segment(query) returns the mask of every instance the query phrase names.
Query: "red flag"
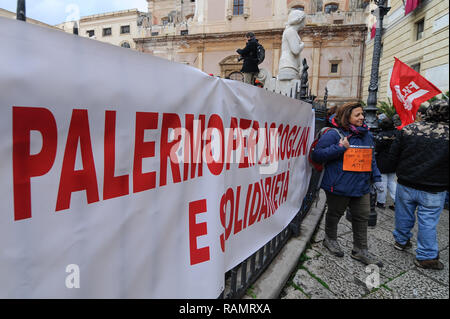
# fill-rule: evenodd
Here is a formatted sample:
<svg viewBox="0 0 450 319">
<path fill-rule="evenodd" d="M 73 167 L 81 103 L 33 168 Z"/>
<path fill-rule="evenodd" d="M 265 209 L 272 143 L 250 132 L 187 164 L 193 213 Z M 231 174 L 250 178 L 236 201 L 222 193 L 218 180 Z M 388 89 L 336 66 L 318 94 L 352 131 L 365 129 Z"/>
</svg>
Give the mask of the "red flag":
<svg viewBox="0 0 450 319">
<path fill-rule="evenodd" d="M 437 87 L 423 77 L 417 72 L 396 58 L 390 82 L 390 86 L 392 93 L 393 104 L 403 124 L 398 128 L 400 129 L 404 126 L 414 122 L 416 115 L 418 109 L 422 103 L 430 99 L 441 92 Z"/>
<path fill-rule="evenodd" d="M 406 0 L 405 9 L 405 15 L 406 15 L 411 12 L 415 10 L 419 4 L 420 0 Z"/>
<path fill-rule="evenodd" d="M 371 30 L 371 34 L 370 38 L 373 39 L 375 37 L 376 33 L 376 24 L 377 23 L 373 24 Z"/>
</svg>

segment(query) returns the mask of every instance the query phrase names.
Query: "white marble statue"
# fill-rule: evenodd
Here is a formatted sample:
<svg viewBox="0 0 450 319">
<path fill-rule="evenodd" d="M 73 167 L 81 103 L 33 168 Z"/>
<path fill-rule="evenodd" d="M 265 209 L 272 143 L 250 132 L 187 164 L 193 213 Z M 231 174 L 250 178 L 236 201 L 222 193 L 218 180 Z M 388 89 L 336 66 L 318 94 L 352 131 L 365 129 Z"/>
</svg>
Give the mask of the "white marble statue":
<svg viewBox="0 0 450 319">
<path fill-rule="evenodd" d="M 301 58 L 301 53 L 304 47 L 304 43 L 302 42 L 298 32 L 305 24 L 305 12 L 298 10 L 293 10 L 289 13 L 287 25 L 283 33 L 281 51 L 281 57 L 279 63 L 279 71 L 278 80 L 285 80 L 300 79 L 300 71 L 302 63 Z"/>
<path fill-rule="evenodd" d="M 298 10 L 292 10 L 289 14 L 287 24 L 282 37 L 281 55 L 279 63 L 279 73 L 277 79 L 277 89 L 281 91 L 282 93 L 289 92 L 291 88 L 295 87 L 296 82 L 300 86 L 301 65 L 302 67 L 301 55 L 304 45 L 298 33 L 300 29 L 305 26 L 305 12 Z"/>
<path fill-rule="evenodd" d="M 261 67 L 257 79 L 263 83 L 265 88 L 278 93 L 289 94 L 291 89 L 295 89 L 296 83 L 300 89 L 300 81 L 302 65 L 301 55 L 304 45 L 298 33 L 300 29 L 304 27 L 305 23 L 305 12 L 298 10 L 293 10 L 289 13 L 287 23 L 282 38 L 281 57 L 279 63 L 279 73 L 277 78 L 272 78 L 272 74 L 267 70 Z"/>
</svg>

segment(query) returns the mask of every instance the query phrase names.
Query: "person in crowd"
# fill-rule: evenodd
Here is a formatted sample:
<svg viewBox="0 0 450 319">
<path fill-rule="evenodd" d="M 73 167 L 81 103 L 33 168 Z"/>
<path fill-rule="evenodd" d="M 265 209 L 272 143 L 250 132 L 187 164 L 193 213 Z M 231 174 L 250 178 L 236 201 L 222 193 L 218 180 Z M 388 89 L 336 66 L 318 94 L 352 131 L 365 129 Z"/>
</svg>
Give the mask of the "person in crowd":
<svg viewBox="0 0 450 319">
<path fill-rule="evenodd" d="M 335 115 L 337 108 L 338 107 L 334 104 L 329 104 L 331 105 L 330 108 L 327 109 L 326 117 L 326 121 L 325 126 L 332 127 L 333 127 L 333 124 L 331 122 Z"/>
<path fill-rule="evenodd" d="M 392 120 L 394 124 L 394 126 L 398 129 L 402 124 L 400 117 L 397 113 L 392 116 Z"/>
<path fill-rule="evenodd" d="M 416 257 L 414 261 L 415 265 L 421 268 L 441 270 L 445 267 L 439 260 L 439 253 L 436 228 L 443 208 L 449 184 L 449 106 L 448 101 L 438 100 L 428 107 L 422 121 L 413 123 L 404 127 L 392 144 L 389 155 L 394 167 L 398 178 L 395 202 L 395 227 L 393 234 L 395 240 L 394 247 L 399 250 L 405 250 L 412 246 L 410 240 L 413 236 L 411 231 L 416 221 L 415 212 L 417 208 L 418 227 Z"/>
<path fill-rule="evenodd" d="M 244 61 L 241 71 L 244 76 L 244 82 L 253 85 L 256 76 L 259 72 L 257 55 L 257 51 L 258 41 L 255 37 L 254 32 L 247 32 L 246 35 L 247 42 L 245 48 L 239 49 L 236 51 L 241 57 Z"/>
<path fill-rule="evenodd" d="M 378 169 L 380 170 L 383 187 L 383 191 L 377 193 L 377 201 L 376 205 L 378 208 L 385 209 L 386 205 L 386 200 L 388 191 L 392 200 L 395 200 L 396 187 L 395 174 L 395 170 L 390 165 L 388 156 L 391 145 L 399 131 L 395 129 L 394 125 L 392 120 L 385 115 L 380 122 L 379 127 L 381 130 L 377 135 L 375 141 L 375 155 Z M 390 205 L 389 208 L 393 210 L 395 209 L 395 205 Z"/>
<path fill-rule="evenodd" d="M 418 122 L 422 121 L 425 114 L 426 114 L 427 106 L 426 107 L 423 103 L 419 108 L 416 115 L 416 120 L 414 121 Z"/>
<path fill-rule="evenodd" d="M 375 264 L 382 268 L 382 262 L 377 260 L 368 250 L 367 235 L 368 222 L 370 210 L 370 183 L 375 182 L 376 189 L 381 189 L 381 175 L 377 167 L 373 151 L 368 161 L 372 171 L 344 170 L 344 154 L 352 145 L 355 149 L 362 148 L 372 148 L 374 144 L 373 137 L 364 121 L 364 114 L 362 105 L 358 102 L 352 102 L 341 105 L 330 122 L 341 132 L 332 129 L 326 132 L 319 140 L 312 154 L 312 159 L 319 163 L 324 163 L 325 170 L 321 185 L 326 193 L 328 210 L 326 214 L 324 246 L 333 254 L 339 257 L 345 256 L 337 240 L 337 228 L 339 222 L 348 206 L 352 212 L 353 247 L 351 257 L 366 264 Z"/>
<path fill-rule="evenodd" d="M 262 87 L 264 86 L 262 82 L 261 82 L 257 79 L 254 81 L 255 85 L 256 86 L 260 88 L 264 88 Z"/>
</svg>

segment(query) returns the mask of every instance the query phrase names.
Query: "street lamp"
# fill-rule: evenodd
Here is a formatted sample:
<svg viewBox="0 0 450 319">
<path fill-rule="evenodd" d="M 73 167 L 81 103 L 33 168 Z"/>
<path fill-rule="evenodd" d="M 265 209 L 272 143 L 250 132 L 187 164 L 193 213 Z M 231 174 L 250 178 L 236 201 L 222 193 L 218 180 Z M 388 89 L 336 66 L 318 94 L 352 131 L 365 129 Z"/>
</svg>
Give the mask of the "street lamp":
<svg viewBox="0 0 450 319">
<path fill-rule="evenodd" d="M 369 88 L 368 89 L 369 93 L 367 101 L 367 106 L 365 107 L 366 117 L 366 123 L 370 129 L 378 129 L 377 116 L 376 118 L 377 106 L 378 79 L 379 73 L 379 67 L 382 45 L 381 43 L 383 27 L 383 20 L 385 15 L 389 12 L 390 8 L 386 6 L 388 0 L 374 0 L 375 4 L 378 6 L 377 9 L 373 10 L 372 14 L 376 13 L 377 19 L 377 26 L 374 41 L 372 64 Z"/>
<path fill-rule="evenodd" d="M 377 110 L 377 96 L 378 88 L 379 68 L 380 58 L 382 47 L 382 42 L 383 22 L 384 16 L 388 13 L 390 9 L 387 5 L 387 0 L 376 0 L 374 1 L 378 8 L 371 12 L 377 16 L 377 26 L 374 41 L 372 64 L 369 88 L 369 93 L 365 110 L 366 114 L 366 122 L 368 126 L 372 131 L 375 136 L 378 129 L 378 123 L 376 114 Z M 376 202 L 376 192 L 371 185 L 370 200 L 370 209 L 368 225 L 371 226 L 375 226 L 377 222 L 377 213 L 375 208 Z"/>
<path fill-rule="evenodd" d="M 79 30 L 78 25 L 76 21 L 74 21 L 73 28 L 73 33 L 74 35 L 78 35 L 79 34 Z"/>
<path fill-rule="evenodd" d="M 387 5 L 387 0 L 373 0 L 378 7 L 370 13 L 374 14 L 377 18 L 377 26 L 374 41 L 372 64 L 369 88 L 368 89 L 369 93 L 366 107 L 364 108 L 365 112 L 365 119 L 368 126 L 374 136 L 377 134 L 378 124 L 376 113 L 377 113 L 377 97 L 378 87 L 379 67 L 382 45 L 381 43 L 383 27 L 383 22 L 384 16 L 388 13 L 390 9 Z M 368 225 L 371 226 L 375 226 L 377 222 L 377 213 L 375 208 L 376 202 L 376 192 L 371 185 L 370 198 L 370 209 Z M 351 212 L 348 208 L 346 216 L 347 220 L 351 221 Z"/>
<path fill-rule="evenodd" d="M 26 21 L 26 7 L 25 0 L 19 0 L 17 1 L 17 5 L 16 18 L 17 20 Z"/>
</svg>

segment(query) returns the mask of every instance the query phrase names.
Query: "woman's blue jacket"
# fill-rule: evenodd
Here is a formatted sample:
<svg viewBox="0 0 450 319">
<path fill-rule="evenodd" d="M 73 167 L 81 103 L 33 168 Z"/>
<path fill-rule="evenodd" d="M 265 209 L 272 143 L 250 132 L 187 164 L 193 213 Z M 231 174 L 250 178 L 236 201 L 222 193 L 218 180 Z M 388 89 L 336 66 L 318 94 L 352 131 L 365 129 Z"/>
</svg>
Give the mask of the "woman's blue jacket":
<svg viewBox="0 0 450 319">
<path fill-rule="evenodd" d="M 334 129 L 330 129 L 320 138 L 312 154 L 312 159 L 316 162 L 324 164 L 325 170 L 321 185 L 322 189 L 337 195 L 353 197 L 360 197 L 370 192 L 370 183 L 381 181 L 381 175 L 377 167 L 374 152 L 372 152 L 372 172 L 361 172 L 343 171 L 343 157 L 346 150 L 345 146 L 339 146 L 340 136 Z M 365 125 L 352 131 L 337 127 L 343 136 L 347 136 L 350 145 L 365 146 L 374 147 L 373 136 Z"/>
</svg>

